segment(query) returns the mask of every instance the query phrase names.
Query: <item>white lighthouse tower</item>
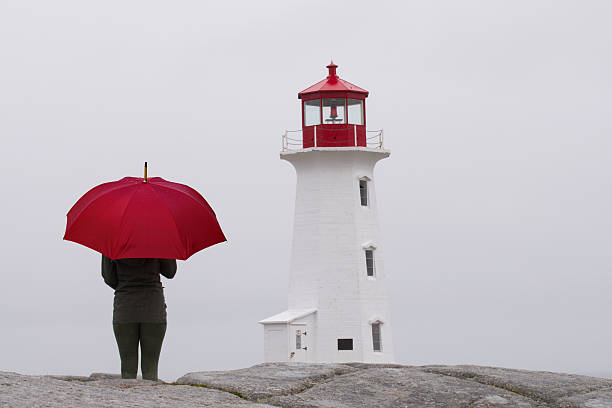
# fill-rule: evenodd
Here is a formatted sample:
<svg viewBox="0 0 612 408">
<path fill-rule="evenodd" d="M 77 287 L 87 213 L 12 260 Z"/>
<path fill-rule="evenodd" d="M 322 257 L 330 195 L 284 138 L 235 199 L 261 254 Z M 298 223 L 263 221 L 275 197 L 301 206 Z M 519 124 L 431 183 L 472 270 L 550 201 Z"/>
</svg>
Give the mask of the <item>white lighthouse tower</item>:
<svg viewBox="0 0 612 408">
<path fill-rule="evenodd" d="M 367 91 L 339 78 L 336 73 L 337 66 L 331 62 L 327 78 L 299 93 L 298 98 L 302 100 L 302 137 L 297 133 L 284 133 L 281 158 L 290 162 L 297 171 L 297 184 L 288 304 L 287 311 L 260 321 L 264 328 L 264 357 L 266 362 L 357 362 L 388 363 L 394 361 L 391 325 L 385 281 L 386 277 L 383 261 L 383 249 L 380 243 L 373 169 L 378 161 L 389 156 L 390 152 L 383 149 L 382 131 L 366 131 L 365 102 Z"/>
</svg>

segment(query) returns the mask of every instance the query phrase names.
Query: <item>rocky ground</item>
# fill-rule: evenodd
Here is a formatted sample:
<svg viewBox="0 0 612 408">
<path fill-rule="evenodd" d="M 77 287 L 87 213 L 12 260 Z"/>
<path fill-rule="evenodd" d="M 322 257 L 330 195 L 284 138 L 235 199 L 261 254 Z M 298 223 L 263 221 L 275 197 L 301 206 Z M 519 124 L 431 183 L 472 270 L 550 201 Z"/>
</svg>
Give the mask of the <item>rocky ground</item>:
<svg viewBox="0 0 612 408">
<path fill-rule="evenodd" d="M 172 383 L 137 380 L 122 380 L 115 375 L 93 374 L 89 377 L 53 376 L 29 376 L 0 371 L 0 407 L 135 407 L 222 407 L 268 408 L 275 407 L 293 408 L 386 407 L 400 408 L 459 407 L 515 407 L 612 408 L 612 380 L 565 374 L 473 366 L 427 366 L 417 367 L 393 365 L 340 364 L 259 364 L 242 370 L 189 373 Z"/>
</svg>

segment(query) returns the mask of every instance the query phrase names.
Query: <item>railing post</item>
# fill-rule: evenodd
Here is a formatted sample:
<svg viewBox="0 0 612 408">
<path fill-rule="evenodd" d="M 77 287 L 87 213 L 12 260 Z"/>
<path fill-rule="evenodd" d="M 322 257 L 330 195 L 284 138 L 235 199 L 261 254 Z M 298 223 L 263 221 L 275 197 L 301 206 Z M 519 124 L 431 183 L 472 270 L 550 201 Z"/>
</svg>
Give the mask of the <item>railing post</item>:
<svg viewBox="0 0 612 408">
<path fill-rule="evenodd" d="M 380 148 L 383 149 L 384 147 L 383 142 L 383 138 L 384 134 L 383 129 L 381 129 L 380 134 Z"/>
<path fill-rule="evenodd" d="M 317 147 L 317 127 L 318 126 L 314 125 L 314 147 Z"/>
<path fill-rule="evenodd" d="M 288 135 L 288 131 L 286 130 L 283 135 L 282 138 L 282 151 L 284 151 L 288 150 L 288 141 L 287 139 Z"/>
<path fill-rule="evenodd" d="M 353 146 L 357 147 L 358 143 L 357 145 L 357 133 L 356 126 L 354 123 L 354 133 L 355 145 Z"/>
</svg>

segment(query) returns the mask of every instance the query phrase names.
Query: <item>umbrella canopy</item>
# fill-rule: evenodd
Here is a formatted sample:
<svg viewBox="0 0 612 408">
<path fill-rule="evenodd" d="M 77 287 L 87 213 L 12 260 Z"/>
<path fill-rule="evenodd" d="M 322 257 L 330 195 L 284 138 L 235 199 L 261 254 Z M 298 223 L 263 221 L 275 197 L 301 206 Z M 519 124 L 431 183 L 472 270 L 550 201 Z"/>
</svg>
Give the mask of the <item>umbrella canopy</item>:
<svg viewBox="0 0 612 408">
<path fill-rule="evenodd" d="M 126 177 L 120 180 L 102 184 L 91 189 L 77 201 L 67 214 L 67 224 L 64 239 L 78 243 L 100 252 L 112 259 L 129 258 L 159 258 L 184 260 L 200 250 L 226 240 L 213 211 L 204 198 L 195 190 L 185 185 L 168 181 L 158 177 L 146 179 L 133 177 Z"/>
</svg>

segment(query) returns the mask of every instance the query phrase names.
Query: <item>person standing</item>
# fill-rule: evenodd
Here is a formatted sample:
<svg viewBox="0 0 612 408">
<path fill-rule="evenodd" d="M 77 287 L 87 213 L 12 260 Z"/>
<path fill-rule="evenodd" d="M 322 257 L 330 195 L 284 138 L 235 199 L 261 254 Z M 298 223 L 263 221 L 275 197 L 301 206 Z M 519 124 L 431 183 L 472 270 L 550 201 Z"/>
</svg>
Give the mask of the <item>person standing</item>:
<svg viewBox="0 0 612 408">
<path fill-rule="evenodd" d="M 113 317 L 113 328 L 119 351 L 121 362 L 121 376 L 125 379 L 136 379 L 138 369 L 138 350 L 139 344 L 141 351 L 141 370 L 143 379 L 158 381 L 158 362 L 167 325 L 166 305 L 160 275 L 172 280 L 176 273 L 177 268 L 176 259 L 130 258 L 112 260 L 102 254 L 102 276 L 106 284 L 115 290 Z"/>
</svg>

